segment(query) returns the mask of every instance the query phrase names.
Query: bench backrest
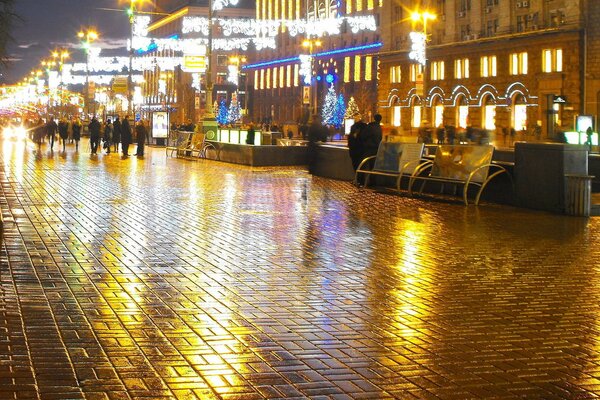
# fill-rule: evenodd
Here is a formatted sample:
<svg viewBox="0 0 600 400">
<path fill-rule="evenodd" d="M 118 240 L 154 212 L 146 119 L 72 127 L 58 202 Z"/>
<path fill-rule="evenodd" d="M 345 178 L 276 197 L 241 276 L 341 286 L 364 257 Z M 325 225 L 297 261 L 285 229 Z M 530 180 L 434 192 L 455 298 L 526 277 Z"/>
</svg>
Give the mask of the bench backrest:
<svg viewBox="0 0 600 400">
<path fill-rule="evenodd" d="M 205 140 L 206 135 L 202 132 L 194 132 L 191 139 L 191 147 L 194 148 L 198 148 L 202 146 Z"/>
<path fill-rule="evenodd" d="M 410 143 L 388 142 L 381 142 L 379 146 L 374 165 L 374 170 L 388 172 L 399 172 L 407 163 L 411 162 L 407 169 L 403 170 L 403 172 L 412 173 L 417 165 L 422 156 L 424 147 L 424 143 Z"/>
<path fill-rule="evenodd" d="M 480 146 L 464 145 L 440 145 L 437 148 L 430 176 L 449 179 L 466 180 L 472 172 L 481 167 L 491 163 L 494 149 L 491 145 Z M 472 181 L 483 183 L 487 178 L 488 172 L 488 168 L 482 168 L 473 176 Z"/>
<path fill-rule="evenodd" d="M 189 132 L 185 132 L 181 131 L 171 130 L 169 133 L 169 143 L 175 147 L 181 147 L 186 145 L 189 140 Z"/>
</svg>

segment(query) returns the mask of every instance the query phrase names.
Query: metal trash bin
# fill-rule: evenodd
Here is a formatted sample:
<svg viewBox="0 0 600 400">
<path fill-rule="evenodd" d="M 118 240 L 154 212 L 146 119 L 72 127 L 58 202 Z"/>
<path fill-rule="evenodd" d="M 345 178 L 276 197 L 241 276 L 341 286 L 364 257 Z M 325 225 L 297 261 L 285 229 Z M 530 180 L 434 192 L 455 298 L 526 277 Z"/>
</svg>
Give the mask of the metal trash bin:
<svg viewBox="0 0 600 400">
<path fill-rule="evenodd" d="M 584 175 L 565 174 L 565 213 L 568 215 L 589 217 L 591 212 L 591 182 L 594 176 Z"/>
</svg>

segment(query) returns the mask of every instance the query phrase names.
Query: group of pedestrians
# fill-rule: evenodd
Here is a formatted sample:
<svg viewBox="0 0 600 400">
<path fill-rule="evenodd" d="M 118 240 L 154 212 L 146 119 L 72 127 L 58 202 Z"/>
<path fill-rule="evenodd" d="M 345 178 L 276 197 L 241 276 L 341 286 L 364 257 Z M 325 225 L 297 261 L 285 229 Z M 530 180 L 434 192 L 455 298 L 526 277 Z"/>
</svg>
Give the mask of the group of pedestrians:
<svg viewBox="0 0 600 400">
<path fill-rule="evenodd" d="M 137 143 L 136 156 L 143 157 L 144 153 L 144 147 L 148 134 L 148 129 L 145 123 L 141 120 L 136 123 L 133 131 L 129 121 L 129 115 L 122 120 L 117 116 L 114 121 L 107 119 L 103 124 L 94 116 L 88 125 L 88 129 L 90 137 L 90 148 L 91 154 L 96 154 L 104 149 L 107 155 L 111 153 L 111 147 L 113 152 L 118 153 L 120 143 L 123 158 L 129 157 L 129 148 L 133 143 Z M 78 152 L 79 148 L 79 143 L 81 139 L 82 125 L 81 121 L 77 118 L 72 118 L 70 121 L 66 119 L 60 119 L 57 123 L 52 116 L 44 123 L 41 117 L 31 128 L 33 139 L 37 144 L 39 150 L 46 136 L 50 146 L 50 150 L 53 151 L 56 138 L 58 136 L 62 145 L 62 152 L 66 151 L 66 146 L 67 142 L 74 142 Z"/>
<path fill-rule="evenodd" d="M 348 139 L 349 154 L 351 159 L 354 170 L 358 168 L 361 162 L 367 157 L 376 155 L 378 150 L 379 145 L 382 139 L 382 132 L 381 123 L 382 117 L 379 113 L 374 115 L 374 120 L 368 124 L 363 121 L 361 114 L 357 114 L 354 116 L 355 122 L 351 127 Z"/>
</svg>

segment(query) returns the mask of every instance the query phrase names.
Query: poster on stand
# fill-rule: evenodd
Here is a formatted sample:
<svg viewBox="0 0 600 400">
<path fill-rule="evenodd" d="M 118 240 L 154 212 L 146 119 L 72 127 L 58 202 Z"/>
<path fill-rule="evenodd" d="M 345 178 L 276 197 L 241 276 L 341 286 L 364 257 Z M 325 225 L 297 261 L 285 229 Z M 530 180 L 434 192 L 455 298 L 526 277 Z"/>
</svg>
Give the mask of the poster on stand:
<svg viewBox="0 0 600 400">
<path fill-rule="evenodd" d="M 169 131 L 169 116 L 167 112 L 152 112 L 152 138 L 167 138 Z"/>
</svg>

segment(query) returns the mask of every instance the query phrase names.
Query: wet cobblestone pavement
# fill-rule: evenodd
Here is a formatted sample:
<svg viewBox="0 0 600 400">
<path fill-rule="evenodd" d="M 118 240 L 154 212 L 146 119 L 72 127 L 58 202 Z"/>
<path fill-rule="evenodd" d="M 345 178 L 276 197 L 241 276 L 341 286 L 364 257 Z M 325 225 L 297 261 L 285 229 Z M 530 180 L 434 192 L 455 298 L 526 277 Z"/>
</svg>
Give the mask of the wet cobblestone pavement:
<svg viewBox="0 0 600 400">
<path fill-rule="evenodd" d="M 204 160 L 196 162 L 165 158 L 163 149 L 149 150 L 147 158 L 121 160 L 115 154 L 92 157 L 69 146 L 66 154 L 37 152 L 18 143 L 5 142 L 0 149 L 0 205 L 4 219 L 4 242 L 0 251 L 0 399 L 122 399 L 401 398 L 479 399 L 484 398 L 595 398 L 600 392 L 600 281 L 598 240 L 600 220 L 566 217 L 490 204 L 477 207 L 356 190 L 349 183 L 310 177 L 303 169 L 244 167 Z"/>
</svg>

